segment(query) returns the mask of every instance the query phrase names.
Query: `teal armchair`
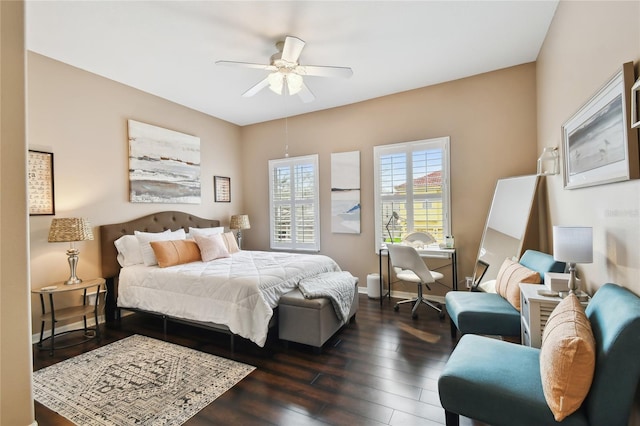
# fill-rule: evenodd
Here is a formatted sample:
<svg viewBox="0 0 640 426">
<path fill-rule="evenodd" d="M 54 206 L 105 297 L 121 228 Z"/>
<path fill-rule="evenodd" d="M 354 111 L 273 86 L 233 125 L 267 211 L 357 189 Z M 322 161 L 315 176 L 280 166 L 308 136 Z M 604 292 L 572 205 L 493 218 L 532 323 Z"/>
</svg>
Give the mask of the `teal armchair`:
<svg viewBox="0 0 640 426">
<path fill-rule="evenodd" d="M 511 305 L 508 301 L 498 294 L 494 293 L 459 291 L 449 291 L 445 297 L 446 310 L 450 318 L 451 335 L 454 340 L 459 329 L 462 334 L 478 334 L 508 336 L 520 336 L 520 312 Z M 543 280 L 545 272 L 564 272 L 565 263 L 554 260 L 552 255 L 533 250 L 527 250 L 521 257 L 519 264 L 539 273 Z"/>
<path fill-rule="evenodd" d="M 640 351 L 640 298 L 628 290 L 613 284 L 605 284 L 596 293 L 587 307 L 586 314 L 590 322 L 596 343 L 596 360 L 593 381 L 586 398 L 579 409 L 559 423 L 555 419 L 545 400 L 541 381 L 539 349 L 519 345 L 481 336 L 466 335 L 461 338 L 443 370 L 438 383 L 440 400 L 445 412 L 447 426 L 459 425 L 459 414 L 496 426 L 504 425 L 535 426 L 555 425 L 574 426 L 624 426 L 628 424 L 635 393 L 640 379 L 640 363 L 637 358 Z"/>
</svg>

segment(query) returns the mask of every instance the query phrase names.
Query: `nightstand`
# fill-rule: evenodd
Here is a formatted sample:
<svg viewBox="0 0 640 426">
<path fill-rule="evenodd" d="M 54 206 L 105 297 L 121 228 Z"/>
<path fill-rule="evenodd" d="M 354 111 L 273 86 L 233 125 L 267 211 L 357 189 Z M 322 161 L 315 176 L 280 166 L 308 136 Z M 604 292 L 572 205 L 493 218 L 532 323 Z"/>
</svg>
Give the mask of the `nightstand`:
<svg viewBox="0 0 640 426">
<path fill-rule="evenodd" d="M 67 285 L 62 282 L 57 283 L 53 285 L 32 291 L 33 294 L 39 294 L 42 310 L 40 339 L 37 345 L 42 349 L 49 349 L 52 356 L 55 349 L 59 349 L 82 343 L 94 338 L 100 340 L 98 321 L 98 310 L 101 288 L 105 283 L 104 278 L 94 278 L 96 279 L 85 280 L 79 284 Z M 75 291 L 82 291 L 83 299 L 83 304 L 79 306 L 75 306 L 56 309 L 54 305 L 54 295 L 62 293 L 74 292 Z M 69 330 L 56 334 L 55 330 L 56 322 L 76 318 L 83 318 L 84 328 Z M 80 341 L 64 346 L 55 347 L 55 337 L 78 331 L 83 331 L 85 338 Z M 87 304 L 87 290 L 95 288 L 95 300 L 94 304 Z M 51 322 L 51 335 L 43 339 L 45 323 Z M 87 327 L 87 317 L 93 314 L 95 321 L 95 327 L 91 328 Z M 45 302 L 45 295 L 48 295 L 49 303 L 49 309 L 47 313 Z M 51 339 L 49 346 L 43 348 L 43 341 Z"/>
<path fill-rule="evenodd" d="M 553 297 L 538 295 L 538 290 L 548 290 L 545 285 L 537 284 L 530 284 L 520 283 L 521 295 L 521 341 L 523 345 L 540 348 L 544 329 L 547 321 L 551 313 L 560 302 L 563 299 L 558 296 Z M 579 297 L 586 300 L 581 302 L 584 307 L 588 304 L 588 295 L 580 291 Z"/>
</svg>

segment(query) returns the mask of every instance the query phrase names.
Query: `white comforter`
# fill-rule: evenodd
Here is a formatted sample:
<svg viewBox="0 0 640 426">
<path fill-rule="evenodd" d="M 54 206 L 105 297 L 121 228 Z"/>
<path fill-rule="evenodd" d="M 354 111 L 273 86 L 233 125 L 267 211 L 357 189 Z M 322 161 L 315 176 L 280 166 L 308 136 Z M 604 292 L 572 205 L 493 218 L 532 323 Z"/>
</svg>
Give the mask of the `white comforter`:
<svg viewBox="0 0 640 426">
<path fill-rule="evenodd" d="M 336 262 L 327 256 L 255 251 L 241 251 L 229 257 L 209 262 L 196 262 L 164 268 L 153 266 L 136 265 L 122 268 L 119 278 L 118 291 L 118 307 L 146 310 L 174 317 L 226 325 L 233 333 L 251 340 L 262 347 L 266 340 L 269 322 L 281 295 L 296 287 L 301 279 L 322 273 L 341 270 Z"/>
</svg>

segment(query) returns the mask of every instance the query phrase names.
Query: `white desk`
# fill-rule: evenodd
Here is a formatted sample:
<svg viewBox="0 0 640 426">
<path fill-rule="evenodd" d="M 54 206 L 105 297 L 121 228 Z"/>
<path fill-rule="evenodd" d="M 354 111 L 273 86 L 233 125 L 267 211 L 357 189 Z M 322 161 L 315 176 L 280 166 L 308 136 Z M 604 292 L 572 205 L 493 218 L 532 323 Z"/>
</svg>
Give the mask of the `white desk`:
<svg viewBox="0 0 640 426">
<path fill-rule="evenodd" d="M 378 252 L 379 260 L 380 294 L 380 302 L 381 306 L 385 296 L 391 299 L 391 265 L 386 244 L 381 246 Z M 456 248 L 442 248 L 435 246 L 430 246 L 423 249 L 415 249 L 421 257 L 428 258 L 438 258 L 451 259 L 452 279 L 452 289 L 457 290 L 458 283 L 457 274 L 457 255 Z M 387 255 L 387 270 L 389 279 L 388 280 L 387 292 L 384 294 L 384 283 L 382 263 L 382 257 Z"/>
</svg>

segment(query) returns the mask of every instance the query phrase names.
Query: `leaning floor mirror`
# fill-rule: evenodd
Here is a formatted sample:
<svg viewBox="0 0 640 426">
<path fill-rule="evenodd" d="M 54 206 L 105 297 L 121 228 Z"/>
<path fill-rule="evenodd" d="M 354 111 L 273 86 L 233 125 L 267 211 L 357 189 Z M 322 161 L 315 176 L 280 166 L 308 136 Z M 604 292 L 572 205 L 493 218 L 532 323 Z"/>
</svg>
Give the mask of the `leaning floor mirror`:
<svg viewBox="0 0 640 426">
<path fill-rule="evenodd" d="M 499 269 L 505 259 L 510 258 L 515 260 L 519 259 L 523 249 L 526 234 L 530 224 L 538 190 L 539 176 L 533 175 L 498 179 L 493 198 L 487 218 L 474 271 L 473 284 L 473 290 L 492 292 Z"/>
</svg>

